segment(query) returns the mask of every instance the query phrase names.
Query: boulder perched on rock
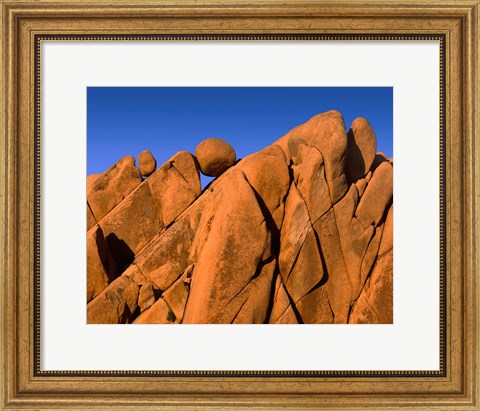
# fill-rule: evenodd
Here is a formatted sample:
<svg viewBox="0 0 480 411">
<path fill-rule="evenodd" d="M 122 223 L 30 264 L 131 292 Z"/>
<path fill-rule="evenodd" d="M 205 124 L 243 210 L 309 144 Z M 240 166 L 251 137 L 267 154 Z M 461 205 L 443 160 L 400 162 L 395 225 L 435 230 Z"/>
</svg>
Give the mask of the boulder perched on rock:
<svg viewBox="0 0 480 411">
<path fill-rule="evenodd" d="M 202 173 L 207 176 L 217 177 L 234 164 L 236 159 L 236 153 L 229 143 L 223 140 L 216 138 L 210 138 L 203 141 L 196 147 L 195 154 L 199 164 Z"/>
<path fill-rule="evenodd" d="M 88 323 L 191 324 L 392 324 L 393 317 L 393 161 L 376 152 L 376 137 L 367 120 L 359 118 L 354 121 L 348 134 L 341 114 L 335 110 L 318 115 L 294 129 L 271 145 L 236 162 L 236 153 L 226 141 L 209 138 L 198 145 L 195 156 L 182 150 L 157 169 L 145 168 L 144 158 L 139 158 L 140 171 L 135 165 L 132 157 L 125 157 L 105 173 L 88 178 L 87 225 L 89 229 L 87 239 L 87 319 Z M 202 193 L 198 166 L 204 174 L 216 177 Z"/>
<path fill-rule="evenodd" d="M 151 152 L 147 150 L 143 150 L 139 155 L 138 158 L 140 172 L 141 172 L 142 176 L 148 176 L 154 172 L 156 168 L 156 161 Z"/>
</svg>

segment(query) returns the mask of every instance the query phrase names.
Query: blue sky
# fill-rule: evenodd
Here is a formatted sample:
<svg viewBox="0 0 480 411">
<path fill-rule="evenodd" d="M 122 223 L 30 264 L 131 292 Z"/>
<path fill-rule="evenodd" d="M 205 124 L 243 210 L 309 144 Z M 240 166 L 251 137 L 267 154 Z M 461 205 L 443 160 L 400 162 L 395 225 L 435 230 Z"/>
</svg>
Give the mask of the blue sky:
<svg viewBox="0 0 480 411">
<path fill-rule="evenodd" d="M 236 151 L 238 158 L 242 158 L 267 146 L 296 126 L 317 114 L 334 109 L 343 113 L 347 130 L 355 117 L 366 117 L 377 135 L 377 151 L 383 152 L 389 157 L 393 157 L 393 88 L 389 87 L 87 87 L 87 174 L 102 173 L 124 155 L 133 155 L 136 159 L 139 153 L 148 148 L 156 158 L 158 167 L 179 151 L 185 150 L 194 153 L 196 146 L 205 138 L 216 137 L 228 141 Z M 211 179 L 202 177 L 202 186 Z"/>
</svg>

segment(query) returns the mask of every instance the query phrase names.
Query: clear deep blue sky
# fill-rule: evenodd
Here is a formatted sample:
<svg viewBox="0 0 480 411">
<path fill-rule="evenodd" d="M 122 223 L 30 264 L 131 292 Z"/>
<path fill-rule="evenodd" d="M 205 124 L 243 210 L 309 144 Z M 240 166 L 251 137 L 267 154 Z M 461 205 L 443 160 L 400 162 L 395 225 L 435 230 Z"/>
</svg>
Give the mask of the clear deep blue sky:
<svg viewBox="0 0 480 411">
<path fill-rule="evenodd" d="M 158 167 L 179 151 L 185 150 L 194 153 L 196 145 L 206 138 L 215 137 L 228 141 L 236 151 L 238 158 L 242 158 L 267 146 L 296 126 L 306 121 L 315 115 L 333 109 L 340 111 L 344 117 L 347 130 L 355 117 L 366 117 L 377 135 L 377 151 L 383 152 L 389 157 L 393 157 L 393 88 L 389 87 L 87 87 L 87 174 L 102 173 L 122 156 L 131 155 L 137 158 L 139 153 L 148 148 L 156 158 Z M 202 186 L 211 179 L 202 177 Z"/>
</svg>

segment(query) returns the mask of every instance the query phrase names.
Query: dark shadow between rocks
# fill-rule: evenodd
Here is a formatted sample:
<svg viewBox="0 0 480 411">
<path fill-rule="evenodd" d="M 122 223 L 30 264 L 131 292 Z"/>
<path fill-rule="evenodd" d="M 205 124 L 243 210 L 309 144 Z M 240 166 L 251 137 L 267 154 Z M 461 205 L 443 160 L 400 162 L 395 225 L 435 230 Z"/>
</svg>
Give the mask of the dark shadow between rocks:
<svg viewBox="0 0 480 411">
<path fill-rule="evenodd" d="M 277 257 L 275 267 L 272 279 L 272 286 L 270 290 L 269 302 L 266 313 L 266 319 L 265 323 L 268 324 L 270 320 L 274 304 L 276 289 L 276 285 L 277 277 L 280 275 L 278 265 L 278 259 Z"/>
<path fill-rule="evenodd" d="M 329 276 L 326 264 L 325 259 L 322 248 L 321 247 L 320 240 L 316 231 L 314 229 L 313 231 L 316 242 L 320 258 L 322 264 L 323 272 L 324 273 L 322 279 L 308 292 L 312 292 L 315 289 L 320 287 L 326 284 L 329 278 Z"/>
<path fill-rule="evenodd" d="M 114 257 L 118 264 L 120 273 L 124 271 L 133 261 L 135 257 L 134 252 L 130 248 L 123 240 L 119 239 L 115 233 L 110 233 L 106 238 L 107 243 Z"/>
<path fill-rule="evenodd" d="M 365 163 L 360 149 L 356 143 L 352 130 L 350 129 L 347 134 L 348 141 L 346 173 L 350 183 L 357 180 L 365 175 L 364 171 L 365 167 Z"/>
<path fill-rule="evenodd" d="M 262 213 L 265 219 L 267 227 L 271 234 L 272 246 L 272 251 L 275 257 L 278 258 L 280 247 L 280 232 L 276 225 L 276 224 L 267 206 L 262 198 L 252 185 L 250 186 L 254 193 L 258 204 L 259 204 Z"/>
<path fill-rule="evenodd" d="M 123 306 L 123 310 L 121 313 L 119 317 L 119 324 L 127 324 L 131 323 L 134 317 L 131 312 L 127 304 L 125 302 Z"/>
<path fill-rule="evenodd" d="M 194 163 L 196 169 L 199 174 L 201 173 L 201 170 L 200 165 L 196 156 L 192 154 L 193 159 Z"/>
<path fill-rule="evenodd" d="M 107 273 L 109 284 L 118 277 L 118 265 L 111 251 L 107 240 L 104 236 L 104 232 L 100 226 L 98 226 L 98 234 L 96 237 L 96 246 L 100 253 L 100 260 L 105 272 Z"/>
<path fill-rule="evenodd" d="M 377 153 L 373 161 L 370 171 L 375 172 L 376 168 L 378 168 L 378 166 L 384 162 L 389 161 L 383 153 Z"/>
</svg>

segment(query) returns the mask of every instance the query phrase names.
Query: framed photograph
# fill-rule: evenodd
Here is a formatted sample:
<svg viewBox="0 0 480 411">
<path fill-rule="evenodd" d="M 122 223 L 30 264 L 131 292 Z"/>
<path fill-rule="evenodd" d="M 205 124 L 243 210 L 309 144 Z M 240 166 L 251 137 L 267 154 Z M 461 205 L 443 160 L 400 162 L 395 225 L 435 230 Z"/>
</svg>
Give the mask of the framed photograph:
<svg viewBox="0 0 480 411">
<path fill-rule="evenodd" d="M 148 409 L 345 409 L 421 408 L 463 410 L 478 410 L 478 181 L 478 21 L 478 1 L 408 2 L 183 1 L 36 1 L 2 1 L 2 225 L 2 408 L 7 409 Z"/>
</svg>

